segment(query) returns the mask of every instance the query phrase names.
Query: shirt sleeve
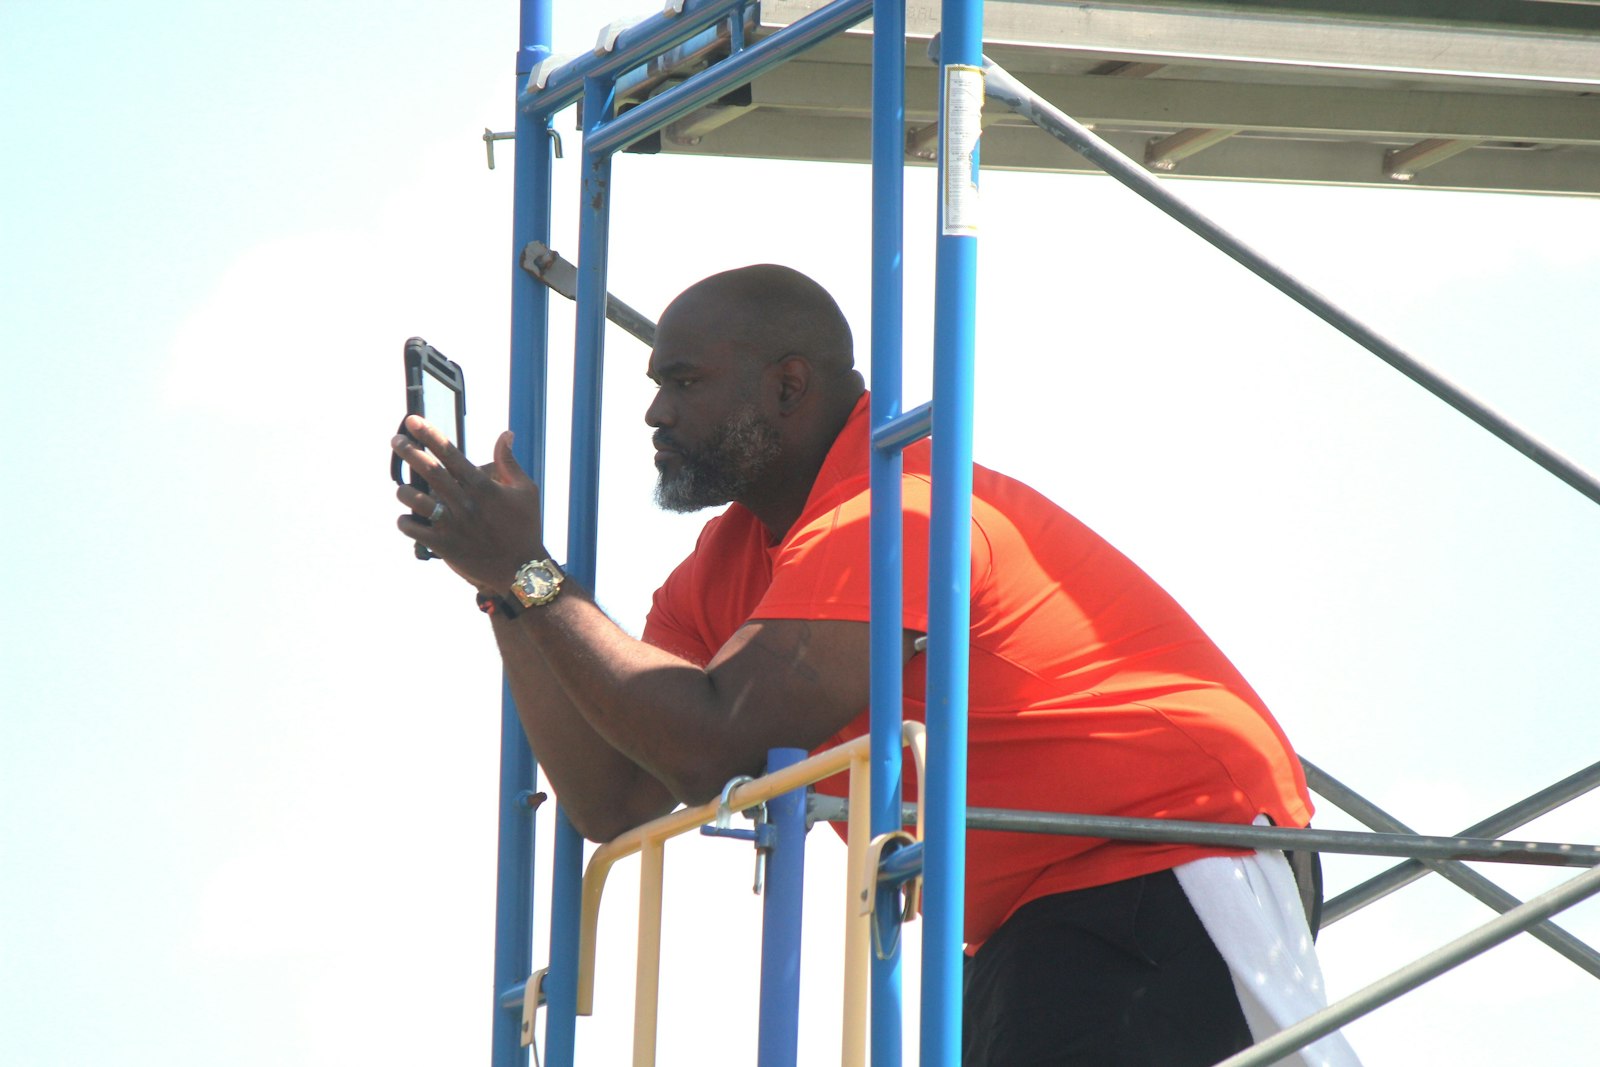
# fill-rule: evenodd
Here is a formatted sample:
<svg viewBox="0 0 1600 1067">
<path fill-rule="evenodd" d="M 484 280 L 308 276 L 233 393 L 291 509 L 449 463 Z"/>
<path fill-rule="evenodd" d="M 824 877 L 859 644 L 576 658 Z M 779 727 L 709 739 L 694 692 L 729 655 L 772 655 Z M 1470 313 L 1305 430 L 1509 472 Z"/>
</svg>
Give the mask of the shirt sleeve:
<svg viewBox="0 0 1600 1067">
<path fill-rule="evenodd" d="M 764 533 L 751 514 L 736 505 L 706 524 L 691 555 L 677 566 L 654 595 L 642 640 L 704 667 L 745 621 L 767 587 L 769 565 Z"/>
<path fill-rule="evenodd" d="M 867 621 L 871 618 L 869 493 L 861 492 L 811 521 L 788 538 L 775 561 L 772 583 L 751 617 L 854 621 Z M 927 631 L 928 541 L 930 506 L 929 482 L 924 478 L 908 475 L 903 481 L 903 627 L 920 632 Z M 973 578 L 987 570 L 987 543 L 974 529 Z"/>
<path fill-rule="evenodd" d="M 692 593 L 697 558 L 693 554 L 678 565 L 654 595 L 641 637 L 644 642 L 682 657 L 703 667 L 711 660 L 715 650 L 708 648 L 694 621 Z"/>
</svg>

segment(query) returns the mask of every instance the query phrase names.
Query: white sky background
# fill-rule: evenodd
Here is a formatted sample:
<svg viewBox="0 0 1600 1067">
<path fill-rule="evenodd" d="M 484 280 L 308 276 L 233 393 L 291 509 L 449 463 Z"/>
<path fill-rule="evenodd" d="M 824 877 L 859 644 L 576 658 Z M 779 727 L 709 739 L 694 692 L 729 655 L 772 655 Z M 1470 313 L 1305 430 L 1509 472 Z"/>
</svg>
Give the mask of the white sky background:
<svg viewBox="0 0 1600 1067">
<path fill-rule="evenodd" d="M 467 589 L 395 534 L 386 442 L 401 412 L 400 343 L 420 333 L 467 367 L 469 447 L 481 456 L 504 421 L 511 165 L 485 170 L 479 131 L 512 126 L 514 3 L 80 4 L 18 0 L 0 7 L 0 238 L 11 454 L 0 623 L 0 1059 L 13 1064 L 230 1065 L 487 1062 L 499 670 Z M 1600 511 L 1104 179 L 988 174 L 984 180 L 978 457 L 1039 486 L 1109 537 L 1171 589 L 1252 678 L 1304 753 L 1420 830 L 1448 834 L 1597 759 Z M 1537 198 L 1184 183 L 1174 188 L 1585 467 L 1600 469 L 1592 412 L 1600 386 L 1592 285 L 1600 266 L 1600 202 Z M 834 290 L 867 347 L 867 169 L 623 156 L 616 164 L 612 289 L 650 316 L 696 277 L 750 261 L 785 261 Z M 1431 1059 L 1469 1065 L 1581 1063 L 1592 1055 L 1600 985 L 1544 947 L 1523 938 L 1350 1029 L 1370 1067 Z M 694 840 L 670 857 L 662 1064 L 746 1063 L 752 1058 L 756 932 L 745 846 Z M 607 382 L 600 599 L 635 630 L 655 581 L 686 551 L 698 523 L 652 510 L 642 349 L 614 333 Z M 1489 918 L 1488 910 L 1430 879 L 1328 930 L 1321 955 L 1338 996 Z M 841 845 L 823 832 L 812 836 L 803 1062 L 826 1063 L 835 1045 Z M 631 1012 L 631 865 L 622 866 L 605 909 L 598 1015 L 579 1024 L 584 1063 L 620 1062 Z M 909 176 L 907 340 L 913 401 L 926 395 L 933 205 L 929 172 Z M 558 51 L 586 49 L 602 23 L 645 6 L 594 1 L 557 15 Z M 1517 832 L 1535 839 L 1595 841 L 1600 807 L 1590 798 Z M 575 138 L 569 113 L 556 202 L 557 246 L 575 248 Z M 1487 872 L 1524 897 L 1567 875 L 1497 868 Z M 1600 942 L 1600 906 L 1589 902 L 1561 921 Z M 1332 892 L 1383 865 L 1330 862 Z M 550 495 L 560 498 L 566 449 L 554 445 Z"/>
</svg>

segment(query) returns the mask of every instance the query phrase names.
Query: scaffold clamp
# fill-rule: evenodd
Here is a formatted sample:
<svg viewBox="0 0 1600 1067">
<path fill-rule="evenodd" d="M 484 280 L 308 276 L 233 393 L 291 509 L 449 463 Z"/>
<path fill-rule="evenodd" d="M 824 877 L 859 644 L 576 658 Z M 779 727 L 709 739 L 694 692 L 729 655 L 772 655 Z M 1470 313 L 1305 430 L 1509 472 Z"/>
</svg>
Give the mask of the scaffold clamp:
<svg viewBox="0 0 1600 1067">
<path fill-rule="evenodd" d="M 898 940 L 900 926 L 915 919 L 920 909 L 921 875 L 916 875 L 896 885 L 885 884 L 880 887 L 883 861 L 887 855 L 917 843 L 918 839 L 908 831 L 898 830 L 879 835 L 870 842 L 865 861 L 865 880 L 858 903 L 859 914 L 870 914 L 874 951 L 881 960 L 892 956 Z M 901 905 L 890 923 L 886 923 L 876 906 L 880 888 L 885 891 L 899 891 L 902 895 Z M 886 938 L 883 927 L 891 924 L 894 933 Z"/>
<path fill-rule="evenodd" d="M 776 830 L 767 820 L 767 809 L 764 801 L 743 812 L 747 815 L 753 810 L 756 826 L 750 830 L 737 829 L 731 826 L 732 813 L 731 796 L 735 788 L 755 780 L 750 776 L 742 775 L 731 778 L 723 788 L 713 823 L 699 828 L 703 836 L 727 837 L 754 842 L 756 850 L 755 871 L 752 886 L 752 893 L 759 896 L 763 890 L 766 858 L 774 846 Z"/>
<path fill-rule="evenodd" d="M 531 974 L 524 988 L 520 1037 L 521 1047 L 530 1047 L 535 1039 L 536 1029 L 535 1020 L 538 1008 L 545 1002 L 544 980 L 549 970 L 548 966 L 536 970 Z"/>
</svg>

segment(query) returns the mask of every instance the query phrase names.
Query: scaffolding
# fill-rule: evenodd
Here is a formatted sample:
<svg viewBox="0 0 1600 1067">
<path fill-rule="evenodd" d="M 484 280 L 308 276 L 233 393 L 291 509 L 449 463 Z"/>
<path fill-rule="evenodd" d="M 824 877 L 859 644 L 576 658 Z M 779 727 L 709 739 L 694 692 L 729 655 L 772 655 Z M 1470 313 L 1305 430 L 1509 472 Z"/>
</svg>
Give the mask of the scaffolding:
<svg viewBox="0 0 1600 1067">
<path fill-rule="evenodd" d="M 848 765 L 854 772 L 848 805 L 811 798 L 810 818 L 850 819 L 852 866 L 846 899 L 860 901 L 847 952 L 845 1063 L 899 1064 L 901 1055 L 899 925 L 920 888 L 924 929 L 921 1062 L 942 1067 L 959 1064 L 964 850 L 969 828 L 1398 856 L 1405 862 L 1327 902 L 1330 923 L 1433 870 L 1503 913 L 1488 924 L 1225 1062 L 1230 1067 L 1269 1063 L 1524 930 L 1600 978 L 1600 954 L 1548 920 L 1600 890 L 1600 870 L 1591 869 L 1524 903 L 1463 864 L 1491 860 L 1596 868 L 1600 848 L 1507 840 L 1502 835 L 1600 785 L 1597 763 L 1448 838 L 1422 837 L 1314 765 L 1305 764 L 1313 790 L 1372 829 L 1372 833 L 1276 829 L 967 808 L 965 791 L 968 594 L 977 238 L 970 218 L 981 134 L 1005 166 L 1043 166 L 1038 139 L 1021 148 L 990 134 L 985 95 L 1017 118 L 1066 145 L 1053 169 L 1100 169 L 1597 504 L 1600 481 L 1270 263 L 1172 194 L 1150 171 L 1285 180 L 1598 193 L 1600 141 L 1591 90 L 1600 83 L 1600 9 L 1579 5 L 1477 4 L 1455 21 L 1417 0 L 1413 20 L 1378 44 L 1371 21 L 1329 16 L 1318 3 L 990 5 L 1008 26 L 1049 11 L 1076 65 L 1053 67 L 1067 91 L 1114 79 L 1096 105 L 1125 116 L 1087 128 L 984 54 L 984 5 L 978 0 L 945 0 L 936 33 L 901 1 L 672 0 L 661 14 L 605 31 L 596 50 L 569 62 L 550 57 L 551 0 L 523 0 L 517 95 L 510 420 L 522 466 L 542 485 L 545 473 L 548 287 L 569 283 L 577 305 L 567 573 L 595 585 L 603 334 L 608 314 L 642 338 L 654 327 L 606 292 L 612 156 L 645 148 L 793 157 L 773 145 L 808 145 L 807 158 L 844 158 L 819 128 L 869 121 L 872 171 L 872 726 L 869 742 L 828 754 L 774 751 L 765 779 L 732 782 L 718 802 L 665 817 L 600 850 L 585 880 L 581 837 L 557 812 L 549 964 L 535 971 L 532 947 L 534 765 L 507 688 L 504 700 L 493 1051 L 495 1067 L 526 1063 L 538 1006 L 545 1005 L 544 1063 L 573 1064 L 576 1016 L 590 1007 L 597 884 L 616 855 L 637 848 L 645 858 L 641 911 L 659 910 L 660 851 L 669 836 L 698 827 L 754 841 L 768 867 L 759 1063 L 793 1064 L 799 942 L 794 934 L 809 783 Z M 932 573 L 928 643 L 927 773 L 915 812 L 901 810 L 900 452 L 930 434 L 933 453 Z M 940 168 L 933 402 L 903 411 L 901 368 L 903 167 L 921 161 Z M 550 252 L 552 116 L 580 104 L 582 188 L 576 272 Z M 1150 127 L 1148 87 L 1164 67 L 1230 66 L 1240 77 L 1167 129 Z M 1336 75 L 1341 128 L 1290 117 L 1256 123 L 1284 68 L 1293 87 L 1328 90 Z M 789 61 L 861 65 L 865 53 L 871 108 L 833 99 L 854 75 L 783 80 Z M 641 944 L 634 1063 L 653 1063 L 655 950 Z M 1433 94 L 1433 125 L 1374 120 L 1421 86 Z M 1226 55 L 1196 48 L 1230 18 L 1241 29 Z M 930 44 L 935 66 L 908 74 L 907 39 Z M 771 815 L 748 832 L 731 828 L 729 814 L 762 805 Z M 1023 60 L 1042 44 L 1017 31 L 1002 46 Z M 1265 141 L 1289 142 L 1292 165 L 1268 162 Z M 1287 54 L 1311 26 L 1323 52 Z M 802 82 L 827 99 L 795 102 Z M 795 137 L 796 115 L 813 124 L 811 137 Z M 1140 162 L 1118 146 L 1143 142 Z M 845 35 L 870 17 L 874 33 Z M 765 107 L 773 130 L 752 120 Z"/>
</svg>

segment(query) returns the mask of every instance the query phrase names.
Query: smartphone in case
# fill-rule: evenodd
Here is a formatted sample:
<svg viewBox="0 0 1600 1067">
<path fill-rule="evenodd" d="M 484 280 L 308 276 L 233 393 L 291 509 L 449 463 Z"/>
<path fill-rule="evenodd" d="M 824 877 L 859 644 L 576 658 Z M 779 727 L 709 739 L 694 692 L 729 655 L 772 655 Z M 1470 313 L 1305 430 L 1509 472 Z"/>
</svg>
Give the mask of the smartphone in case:
<svg viewBox="0 0 1600 1067">
<path fill-rule="evenodd" d="M 412 337 L 405 342 L 404 353 L 407 415 L 417 415 L 425 418 L 448 437 L 455 446 L 464 452 L 465 388 L 464 375 L 461 368 L 420 337 Z M 400 460 L 396 456 L 391 466 L 392 476 L 397 483 L 406 481 L 423 492 L 429 492 L 427 482 L 413 470 L 402 477 Z M 433 555 L 418 543 L 415 555 L 423 560 Z"/>
</svg>

